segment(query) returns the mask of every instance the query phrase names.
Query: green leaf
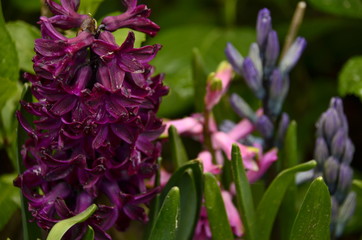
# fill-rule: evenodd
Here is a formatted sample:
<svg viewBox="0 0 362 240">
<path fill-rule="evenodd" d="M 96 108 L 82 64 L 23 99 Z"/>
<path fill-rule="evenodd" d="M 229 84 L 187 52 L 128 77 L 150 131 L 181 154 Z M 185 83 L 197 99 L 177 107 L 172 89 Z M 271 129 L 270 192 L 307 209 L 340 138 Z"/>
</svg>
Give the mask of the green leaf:
<svg viewBox="0 0 362 240">
<path fill-rule="evenodd" d="M 193 160 L 188 162 L 182 166 L 173 174 L 161 193 L 160 198 L 160 202 L 162 203 L 170 189 L 177 185 L 180 192 L 181 199 L 180 208 L 179 231 L 177 232 L 176 239 L 188 239 L 192 238 L 194 229 L 197 223 L 202 201 L 202 189 L 203 177 L 200 162 Z"/>
<path fill-rule="evenodd" d="M 79 13 L 84 14 L 90 14 L 94 16 L 99 6 L 104 0 L 82 0 L 81 2 L 80 0 L 80 5 L 78 11 Z"/>
<path fill-rule="evenodd" d="M 284 197 L 286 191 L 290 184 L 294 184 L 295 174 L 302 171 L 308 171 L 316 166 L 316 161 L 313 160 L 308 162 L 292 167 L 281 172 L 272 182 L 266 191 L 257 208 L 255 222 L 255 226 L 263 226 L 261 231 L 255 231 L 257 240 L 266 240 L 270 239 L 270 235 L 273 225 L 276 216 L 280 205 Z"/>
<path fill-rule="evenodd" d="M 181 166 L 186 163 L 189 159 L 181 139 L 177 132 L 177 129 L 173 126 L 171 125 L 168 130 L 171 151 L 171 155 L 174 166 L 174 167 L 176 170 Z"/>
<path fill-rule="evenodd" d="M 93 228 L 89 225 L 88 224 L 88 228 L 86 233 L 84 237 L 83 236 L 83 240 L 94 240 L 94 232 Z"/>
<path fill-rule="evenodd" d="M 0 178 L 0 187 L 1 191 L 0 200 L 0 207 L 1 211 L 0 218 L 0 232 L 10 219 L 14 213 L 20 206 L 20 198 L 19 189 L 13 186 L 13 180 L 16 176 L 12 174 L 10 175 L 1 175 Z"/>
<path fill-rule="evenodd" d="M 70 228 L 79 223 L 83 222 L 89 218 L 97 209 L 97 204 L 93 204 L 90 206 L 85 210 L 77 215 L 67 219 L 60 221 L 54 225 L 52 229 L 50 231 L 47 237 L 47 240 L 61 240 L 63 236 Z"/>
<path fill-rule="evenodd" d="M 313 181 L 308 190 L 304 199 L 300 210 L 298 213 L 293 225 L 290 238 L 292 240 L 316 240 L 329 239 L 330 227 L 331 203 L 329 191 L 321 176 Z"/>
<path fill-rule="evenodd" d="M 205 200 L 205 204 L 207 211 L 208 220 L 210 225 L 212 235 L 212 239 L 219 240 L 224 240 L 231 239 L 229 240 L 235 239 L 231 229 L 226 211 L 224 202 L 222 197 L 221 192 L 216 179 L 211 173 L 204 173 L 205 183 L 205 194 L 204 192 Z"/>
<path fill-rule="evenodd" d="M 168 193 L 163 203 L 158 215 L 157 219 L 155 223 L 148 239 L 151 240 L 172 240 L 176 238 L 176 233 L 178 229 L 179 225 L 180 200 L 180 193 L 178 187 L 173 187 Z"/>
<path fill-rule="evenodd" d="M 0 78 L 0 83 L 1 81 L 0 88 L 0 109 L 2 109 L 7 101 L 17 95 L 19 91 L 19 87 L 17 82 L 13 81 L 8 78 L 3 78 L 1 75 Z"/>
<path fill-rule="evenodd" d="M 40 38 L 40 33 L 39 29 L 25 22 L 21 21 L 17 21 L 13 22 L 9 22 L 5 25 L 12 38 L 15 43 L 17 54 L 19 61 L 19 66 L 22 70 L 27 72 L 34 73 L 33 66 L 32 58 L 33 58 L 35 54 L 34 49 L 34 40 Z"/>
<path fill-rule="evenodd" d="M 232 149 L 232 154 L 231 165 L 232 173 L 235 185 L 236 193 L 237 204 L 239 209 L 239 213 L 241 217 L 244 226 L 245 232 L 245 239 L 250 240 L 256 239 L 254 233 L 253 224 L 255 221 L 255 212 L 253 200 L 250 185 L 247 178 L 243 164 L 241 155 L 239 147 L 235 144 L 233 144 Z"/>
<path fill-rule="evenodd" d="M 358 96 L 362 101 L 362 56 L 358 56 L 350 59 L 347 62 L 343 67 L 339 75 L 339 82 L 338 87 L 339 93 L 343 96 L 348 94 L 352 94 Z"/>
<path fill-rule="evenodd" d="M 2 13 L 1 0 L 0 2 L 0 30 L 1 34 L 0 41 L 0 75 L 3 79 L 7 79 L 10 81 L 17 81 L 19 77 L 19 63 L 16 50 L 15 45 L 8 31 L 7 31 L 4 19 Z"/>
<path fill-rule="evenodd" d="M 287 189 L 283 200 L 280 209 L 279 215 L 278 217 L 280 225 L 279 227 L 280 231 L 280 239 L 283 240 L 283 239 L 288 240 L 290 235 L 290 231 L 297 212 L 296 211 L 296 186 L 292 183 Z M 280 153 L 281 157 L 279 161 L 282 165 L 282 169 L 286 169 L 297 165 L 298 159 L 297 146 L 297 125 L 295 121 L 291 121 L 285 136 L 284 143 L 284 147 Z"/>
<path fill-rule="evenodd" d="M 362 2 L 359 0 L 309 0 L 308 2 L 314 7 L 322 11 L 329 13 L 348 17 L 361 18 L 362 18 Z"/>
<path fill-rule="evenodd" d="M 204 61 L 200 52 L 196 47 L 194 50 L 193 48 L 192 69 L 192 76 L 194 88 L 194 99 L 195 111 L 198 112 L 203 112 L 204 110 L 204 99 L 206 92 L 206 85 L 207 75 L 205 70 Z"/>
</svg>

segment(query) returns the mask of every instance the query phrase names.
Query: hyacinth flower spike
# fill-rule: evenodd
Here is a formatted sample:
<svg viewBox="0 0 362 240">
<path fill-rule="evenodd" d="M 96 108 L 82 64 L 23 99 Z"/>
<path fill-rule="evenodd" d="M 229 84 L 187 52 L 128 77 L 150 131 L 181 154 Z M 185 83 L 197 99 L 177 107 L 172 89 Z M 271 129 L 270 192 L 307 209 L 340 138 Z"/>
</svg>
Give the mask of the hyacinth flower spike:
<svg viewBox="0 0 362 240">
<path fill-rule="evenodd" d="M 25 120 L 21 113 L 17 113 L 20 124 L 28 134 L 29 138 L 22 147 L 22 158 L 26 170 L 15 179 L 14 184 L 22 189 L 23 194 L 28 200 L 28 207 L 35 221 L 42 229 L 49 230 L 57 221 L 77 215 L 95 202 L 99 209 L 87 220 L 68 231 L 66 235 L 66 239 L 81 239 L 90 225 L 95 231 L 95 239 L 111 239 L 106 231 L 113 227 L 122 230 L 126 229 L 131 220 L 148 221 L 145 207 L 160 188 L 147 189 L 146 180 L 151 178 L 157 170 L 156 159 L 160 156 L 161 144 L 154 142 L 164 130 L 161 120 L 156 115 L 162 96 L 166 95 L 169 89 L 162 84 L 163 75 L 152 76 L 155 70 L 149 63 L 161 48 L 159 44 L 134 49 L 135 36 L 131 31 L 123 44 L 117 45 L 111 32 L 123 27 L 131 28 L 154 36 L 160 28 L 148 18 L 150 11 L 145 5 L 138 5 L 136 0 L 123 1 L 127 9 L 121 16 L 105 18 L 98 28 L 91 16 L 78 14 L 79 0 L 61 0 L 61 4 L 47 0 L 48 7 L 55 15 L 49 18 L 41 17 L 40 21 L 42 38 L 35 41 L 36 56 L 33 58 L 35 75 L 25 74 L 25 78 L 32 82 L 32 93 L 39 100 L 34 103 L 21 102 L 22 106 L 31 114 L 37 117 L 33 126 Z M 72 38 L 65 37 L 60 31 L 78 27 L 78 34 Z"/>
<path fill-rule="evenodd" d="M 323 176 L 331 194 L 332 208 L 331 231 L 331 235 L 338 238 L 343 233 L 344 227 L 353 214 L 356 206 L 356 193 L 351 191 L 350 190 L 353 175 L 353 171 L 350 165 L 354 152 L 354 146 L 348 135 L 348 125 L 346 117 L 343 111 L 342 99 L 335 97 L 330 100 L 330 105 L 327 111 L 322 114 L 316 125 L 317 129 L 315 149 L 314 156 L 318 164 L 315 172 L 315 176 Z"/>
<path fill-rule="evenodd" d="M 304 38 L 298 37 L 278 63 L 278 59 L 280 55 L 280 47 L 277 33 L 272 29 L 272 21 L 269 9 L 261 9 L 258 14 L 256 26 L 256 42 L 251 45 L 248 57 L 243 57 L 231 43 L 227 44 L 225 51 L 226 56 L 228 60 L 237 74 L 243 77 L 247 85 L 252 91 L 256 97 L 262 101 L 262 108 L 263 114 L 258 116 L 240 96 L 233 94 L 230 99 L 231 104 L 238 115 L 249 120 L 254 124 L 256 129 L 261 133 L 263 140 L 263 149 L 268 150 L 275 146 L 281 147 L 284 136 L 280 135 L 284 131 L 274 131 L 277 129 L 285 128 L 286 121 L 280 118 L 283 103 L 289 90 L 289 73 L 296 64 L 300 57 L 307 43 Z"/>
</svg>

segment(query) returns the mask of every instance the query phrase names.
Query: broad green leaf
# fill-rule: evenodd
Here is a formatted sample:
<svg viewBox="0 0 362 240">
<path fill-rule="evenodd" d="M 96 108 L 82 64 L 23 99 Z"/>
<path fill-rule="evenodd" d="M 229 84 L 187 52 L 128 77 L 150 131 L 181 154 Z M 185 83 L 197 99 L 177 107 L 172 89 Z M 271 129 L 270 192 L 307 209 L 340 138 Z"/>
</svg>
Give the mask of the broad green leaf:
<svg viewBox="0 0 362 240">
<path fill-rule="evenodd" d="M 32 58 L 33 58 L 35 54 L 34 49 L 34 43 L 35 39 L 40 38 L 40 33 L 39 29 L 25 22 L 21 21 L 17 21 L 13 22 L 9 22 L 5 25 L 12 38 L 15 43 L 17 54 L 19 61 L 19 68 L 27 72 L 34 73 L 33 66 Z"/>
<path fill-rule="evenodd" d="M 23 236 L 24 240 L 31 240 L 41 236 L 41 233 L 39 228 L 35 222 L 29 222 L 32 217 L 28 209 L 28 202 L 26 198 L 21 194 L 21 208 L 22 222 Z M 23 145 L 28 138 L 26 131 L 18 124 L 16 133 L 17 135 L 17 141 L 16 146 L 17 144 L 17 170 L 19 174 L 20 174 L 26 170 L 22 162 L 21 154 L 21 150 Z M 32 96 L 30 86 L 29 84 L 24 84 L 23 92 L 21 99 L 27 102 L 32 102 Z M 20 112 L 28 122 L 28 123 L 32 125 L 33 119 L 33 115 L 29 114 L 24 108 L 20 106 L 19 110 Z"/>
<path fill-rule="evenodd" d="M 255 231 L 257 240 L 266 240 L 270 239 L 270 235 L 273 225 L 276 216 L 281 203 L 284 197 L 286 191 L 290 184 L 294 184 L 295 174 L 302 171 L 308 171 L 316 166 L 316 161 L 312 160 L 311 161 L 289 168 L 281 172 L 272 182 L 266 191 L 257 208 L 256 213 L 255 226 L 263 226 L 261 231 Z"/>
<path fill-rule="evenodd" d="M 171 125 L 168 130 L 171 152 L 172 161 L 174 165 L 174 168 L 177 169 L 188 161 L 189 159 L 186 152 L 185 148 L 180 137 L 177 132 L 177 129 L 173 126 Z"/>
<path fill-rule="evenodd" d="M 339 83 L 338 87 L 339 93 L 343 96 L 348 94 L 352 94 L 358 96 L 361 100 L 362 98 L 362 56 L 358 56 L 350 59 L 347 62 L 343 67 L 340 73 L 339 78 Z"/>
<path fill-rule="evenodd" d="M 192 170 L 188 169 L 183 175 L 178 184 L 178 187 L 180 191 L 180 215 L 178 231 L 176 235 L 176 239 L 180 240 L 192 238 L 195 226 L 198 220 L 198 214 L 201 207 L 201 202 L 198 196 L 197 188 L 193 172 Z"/>
<path fill-rule="evenodd" d="M 307 1 L 311 4 L 311 6 L 316 8 L 322 11 L 333 14 L 338 15 L 349 17 L 360 18 L 362 18 L 362 2 L 359 0 L 311 0 Z"/>
<path fill-rule="evenodd" d="M 206 91 L 206 85 L 207 75 L 205 70 L 204 61 L 200 52 L 196 47 L 194 50 L 193 48 L 192 67 L 192 74 L 194 89 L 194 103 L 196 112 L 203 112 L 204 110 L 204 99 Z"/>
<path fill-rule="evenodd" d="M 255 221 L 255 211 L 254 207 L 253 198 L 251 191 L 250 185 L 247 178 L 243 164 L 241 155 L 239 147 L 235 143 L 232 147 L 232 156 L 231 163 L 232 173 L 235 185 L 237 201 L 237 204 L 239 209 L 239 213 L 241 217 L 244 226 L 245 232 L 245 239 L 250 240 L 256 240 L 255 235 L 255 231 L 253 224 Z"/>
<path fill-rule="evenodd" d="M 232 29 L 228 30 L 209 25 L 193 25 L 181 26 L 177 28 L 161 31 L 155 39 L 150 39 L 150 44 L 159 43 L 163 45 L 163 49 L 151 63 L 156 66 L 156 71 L 166 73 L 165 84 L 171 87 L 170 93 L 164 99 L 160 107 L 159 116 L 171 117 L 178 116 L 192 107 L 194 94 L 192 76 L 192 67 L 191 62 L 193 49 L 198 48 L 205 62 L 205 68 L 207 72 L 214 71 L 220 62 L 225 59 L 224 50 L 227 42 L 230 41 L 245 55 L 248 51 L 250 43 L 255 41 L 255 37 L 254 30 L 244 29 Z"/>
<path fill-rule="evenodd" d="M 81 2 L 80 0 L 80 5 L 78 11 L 79 13 L 84 14 L 89 14 L 94 16 L 99 6 L 104 0 L 82 0 Z"/>
<path fill-rule="evenodd" d="M 230 239 L 230 240 L 234 239 L 234 238 L 229 222 L 221 192 L 216 179 L 211 173 L 204 173 L 205 183 L 204 195 L 205 199 L 205 206 L 207 210 L 207 214 L 209 223 L 211 230 L 212 235 L 212 239 L 217 240 L 225 240 Z"/>
<path fill-rule="evenodd" d="M 94 240 L 94 232 L 93 228 L 89 225 L 88 224 L 88 228 L 86 233 L 84 237 L 83 236 L 83 240 Z"/>
<path fill-rule="evenodd" d="M 194 229 L 197 223 L 202 201 L 202 189 L 203 177 L 200 162 L 194 160 L 188 162 L 182 166 L 173 174 L 161 193 L 160 198 L 160 202 L 163 202 L 168 191 L 175 186 L 177 186 L 180 192 L 181 199 L 180 208 L 180 212 L 179 227 L 180 231 L 177 232 L 176 239 L 187 239 L 192 238 Z"/>
<path fill-rule="evenodd" d="M 20 207 L 20 198 L 19 189 L 13 186 L 13 181 L 12 181 L 15 177 L 16 176 L 12 174 L 10 175 L 4 175 L 0 176 L 0 187 L 1 191 L 0 200 L 0 207 L 1 211 L 0 218 L 0 232 L 10 219 L 15 211 Z"/>
<path fill-rule="evenodd" d="M 180 192 L 178 187 L 173 187 L 167 194 L 161 207 L 156 221 L 150 234 L 148 240 L 172 240 L 176 239 L 176 233 L 178 229 L 179 225 L 180 201 Z"/>
<path fill-rule="evenodd" d="M 296 214 L 296 186 L 292 183 L 287 189 L 283 200 L 281 205 L 279 214 L 278 218 L 280 223 L 279 230 L 280 228 L 280 239 L 283 240 L 283 239 L 288 240 L 290 235 L 290 231 L 292 227 Z M 291 121 L 285 136 L 284 142 L 284 146 L 280 153 L 281 157 L 279 161 L 282 165 L 282 169 L 286 169 L 297 165 L 298 160 L 297 147 L 297 125 L 295 121 Z"/>
<path fill-rule="evenodd" d="M 61 221 L 55 224 L 51 230 L 50 231 L 47 237 L 47 240 L 61 240 L 64 234 L 72 227 L 77 224 L 86 221 L 97 209 L 97 204 L 93 204 L 90 206 L 85 210 L 77 215 L 67 219 Z"/>
<path fill-rule="evenodd" d="M 14 42 L 10 36 L 9 32 L 7 31 L 4 19 L 2 13 L 1 0 L 0 3 L 0 30 L 1 34 L 0 41 L 0 77 L 4 79 L 8 79 L 10 81 L 17 81 L 19 77 L 19 61 L 17 57 L 16 47 L 15 46 Z"/>
<path fill-rule="evenodd" d="M 313 181 L 308 190 L 304 199 L 301 207 L 298 213 L 294 222 L 293 227 L 291 231 L 290 240 L 325 240 L 329 239 L 330 227 L 331 203 L 329 191 L 321 176 Z"/>
</svg>

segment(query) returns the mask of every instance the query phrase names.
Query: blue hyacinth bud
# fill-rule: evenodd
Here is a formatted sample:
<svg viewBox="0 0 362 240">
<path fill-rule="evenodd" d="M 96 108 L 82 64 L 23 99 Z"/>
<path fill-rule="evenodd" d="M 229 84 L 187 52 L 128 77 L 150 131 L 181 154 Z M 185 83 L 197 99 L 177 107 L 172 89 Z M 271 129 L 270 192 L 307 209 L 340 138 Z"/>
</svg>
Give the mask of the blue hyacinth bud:
<svg viewBox="0 0 362 240">
<path fill-rule="evenodd" d="M 339 211 L 339 209 L 340 207 L 338 202 L 334 196 L 331 196 L 331 222 L 336 222 L 338 217 Z"/>
<path fill-rule="evenodd" d="M 330 108 L 332 108 L 336 109 L 340 118 L 342 126 L 348 134 L 348 123 L 345 114 L 344 115 L 343 104 L 342 99 L 338 97 L 333 97 L 330 102 Z"/>
<path fill-rule="evenodd" d="M 240 117 L 249 119 L 251 122 L 255 122 L 256 120 L 256 116 L 254 112 L 248 104 L 238 95 L 234 93 L 234 94 L 231 95 L 230 100 L 231 105 L 234 110 Z"/>
<path fill-rule="evenodd" d="M 341 206 L 340 206 L 337 219 L 336 232 L 336 237 L 340 237 L 342 235 L 345 225 L 347 222 L 353 215 L 355 211 L 357 201 L 356 200 L 357 197 L 355 192 L 350 192 L 347 196 L 345 200 Z"/>
<path fill-rule="evenodd" d="M 261 115 L 257 120 L 255 125 L 257 130 L 261 133 L 263 137 L 267 139 L 271 137 L 273 135 L 274 129 L 273 123 L 271 121 L 266 115 Z"/>
<path fill-rule="evenodd" d="M 280 50 L 278 36 L 276 32 L 277 31 L 271 30 L 268 35 L 266 48 L 265 53 L 265 62 L 266 68 L 269 68 L 275 65 L 276 62 L 279 55 Z"/>
<path fill-rule="evenodd" d="M 289 73 L 290 71 L 295 65 L 299 59 L 303 51 L 306 46 L 306 41 L 304 38 L 298 37 L 291 46 L 288 50 L 284 57 L 283 57 L 281 61 L 280 66 L 281 71 L 285 74 Z"/>
<path fill-rule="evenodd" d="M 319 165 L 323 165 L 325 161 L 326 161 L 329 156 L 328 146 L 327 145 L 324 139 L 325 138 L 320 137 L 316 139 L 316 141 L 314 155 L 315 160 L 317 161 Z"/>
<path fill-rule="evenodd" d="M 331 194 L 333 194 L 335 192 L 337 185 L 337 181 L 339 170 L 339 164 L 338 160 L 333 157 L 330 157 L 325 161 L 324 166 L 324 178 L 329 188 Z"/>
<path fill-rule="evenodd" d="M 348 137 L 347 134 L 343 128 L 340 128 L 334 136 L 332 140 L 331 148 L 331 152 L 333 156 L 341 161 L 342 160 L 341 158 L 344 153 L 345 149 L 346 141 Z"/>
<path fill-rule="evenodd" d="M 318 130 L 319 135 L 320 134 L 326 138 L 327 144 L 331 144 L 331 142 L 334 136 L 338 130 L 341 126 L 341 121 L 338 112 L 333 108 L 329 108 L 322 116 L 320 120 L 317 124 Z"/>
<path fill-rule="evenodd" d="M 276 144 L 280 149 L 283 144 L 285 136 L 286 133 L 289 126 L 290 121 L 289 119 L 289 115 L 287 113 L 283 113 L 279 122 L 276 139 Z"/>
<path fill-rule="evenodd" d="M 272 27 L 271 20 L 270 12 L 268 9 L 264 8 L 265 9 L 260 10 L 258 14 L 257 23 L 257 27 L 256 25 L 257 31 L 257 42 L 259 46 L 263 49 L 267 39 L 268 34 Z"/>
<path fill-rule="evenodd" d="M 263 72 L 263 68 L 262 61 L 260 55 L 260 51 L 259 47 L 257 43 L 252 43 L 250 47 L 248 57 L 250 57 L 252 61 L 253 62 L 255 67 L 260 74 L 261 76 Z"/>
<path fill-rule="evenodd" d="M 232 66 L 235 72 L 241 76 L 243 75 L 242 68 L 243 63 L 244 59 L 237 49 L 230 43 L 227 43 L 227 48 L 226 46 L 225 53 L 227 58 L 229 62 Z"/>
<path fill-rule="evenodd" d="M 338 192 L 341 195 L 336 197 L 341 199 L 339 200 L 343 200 L 345 196 L 345 194 L 349 189 L 351 185 L 352 182 L 353 172 L 352 168 L 348 165 L 344 164 L 341 164 L 340 167 L 339 172 L 338 183 L 337 190 L 338 188 Z"/>
<path fill-rule="evenodd" d="M 259 73 L 250 57 L 246 57 L 244 60 L 242 68 L 243 70 L 243 75 L 247 84 L 259 99 L 263 99 L 265 92 L 262 86 L 262 73 Z"/>
<path fill-rule="evenodd" d="M 349 165 L 351 162 L 352 161 L 355 149 L 355 148 L 351 140 L 349 139 L 347 139 L 345 145 L 344 152 L 342 158 L 342 163 Z"/>
<path fill-rule="evenodd" d="M 281 71 L 280 73 L 279 69 L 275 69 L 272 73 L 270 77 L 269 99 L 268 106 L 269 110 L 272 114 L 276 116 L 280 113 L 282 106 L 284 100 L 288 92 L 289 88 L 289 80 L 287 76 L 282 76 Z"/>
</svg>

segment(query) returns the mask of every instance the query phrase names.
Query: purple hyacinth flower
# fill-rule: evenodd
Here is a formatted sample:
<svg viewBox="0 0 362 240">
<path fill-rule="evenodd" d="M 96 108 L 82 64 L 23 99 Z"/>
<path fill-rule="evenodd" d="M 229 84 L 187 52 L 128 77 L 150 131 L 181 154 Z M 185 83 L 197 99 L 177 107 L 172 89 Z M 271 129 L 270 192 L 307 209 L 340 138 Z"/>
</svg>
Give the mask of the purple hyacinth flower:
<svg viewBox="0 0 362 240">
<path fill-rule="evenodd" d="M 77 215 L 92 204 L 97 203 L 98 209 L 89 219 L 68 231 L 66 239 L 82 238 L 89 225 L 95 230 L 95 239 L 111 239 L 105 231 L 114 226 L 124 230 L 131 220 L 147 221 L 145 208 L 150 200 L 160 189 L 149 189 L 146 185 L 147 179 L 152 178 L 157 169 L 156 160 L 160 156 L 161 145 L 155 141 L 164 130 L 161 120 L 156 115 L 162 96 L 167 94 L 168 88 L 162 85 L 163 75 L 153 76 L 154 69 L 149 63 L 160 49 L 160 45 L 146 46 L 139 48 L 133 48 L 135 37 L 131 31 L 124 43 L 119 46 L 115 43 L 113 35 L 104 27 L 96 28 L 95 20 L 88 16 L 75 13 L 80 1 L 72 0 L 61 0 L 61 5 L 47 1 L 56 16 L 50 18 L 40 17 L 42 38 L 35 41 L 34 68 L 36 75 L 25 74 L 25 78 L 32 82 L 32 94 L 39 100 L 33 103 L 21 102 L 24 109 L 37 118 L 32 127 L 18 111 L 17 116 L 20 124 L 28 134 L 29 138 L 22 148 L 23 163 L 27 170 L 14 181 L 15 185 L 21 188 L 29 203 L 29 208 L 35 221 L 41 227 L 48 230 L 60 220 Z M 67 38 L 55 28 L 71 28 L 80 28 L 75 38 Z M 136 11 L 137 16 L 129 16 L 126 23 L 119 22 L 119 26 L 128 25 L 141 17 L 145 20 L 149 14 L 148 10 L 142 13 Z M 132 9 L 146 9 L 144 5 L 136 6 L 136 1 L 127 1 Z"/>
</svg>

